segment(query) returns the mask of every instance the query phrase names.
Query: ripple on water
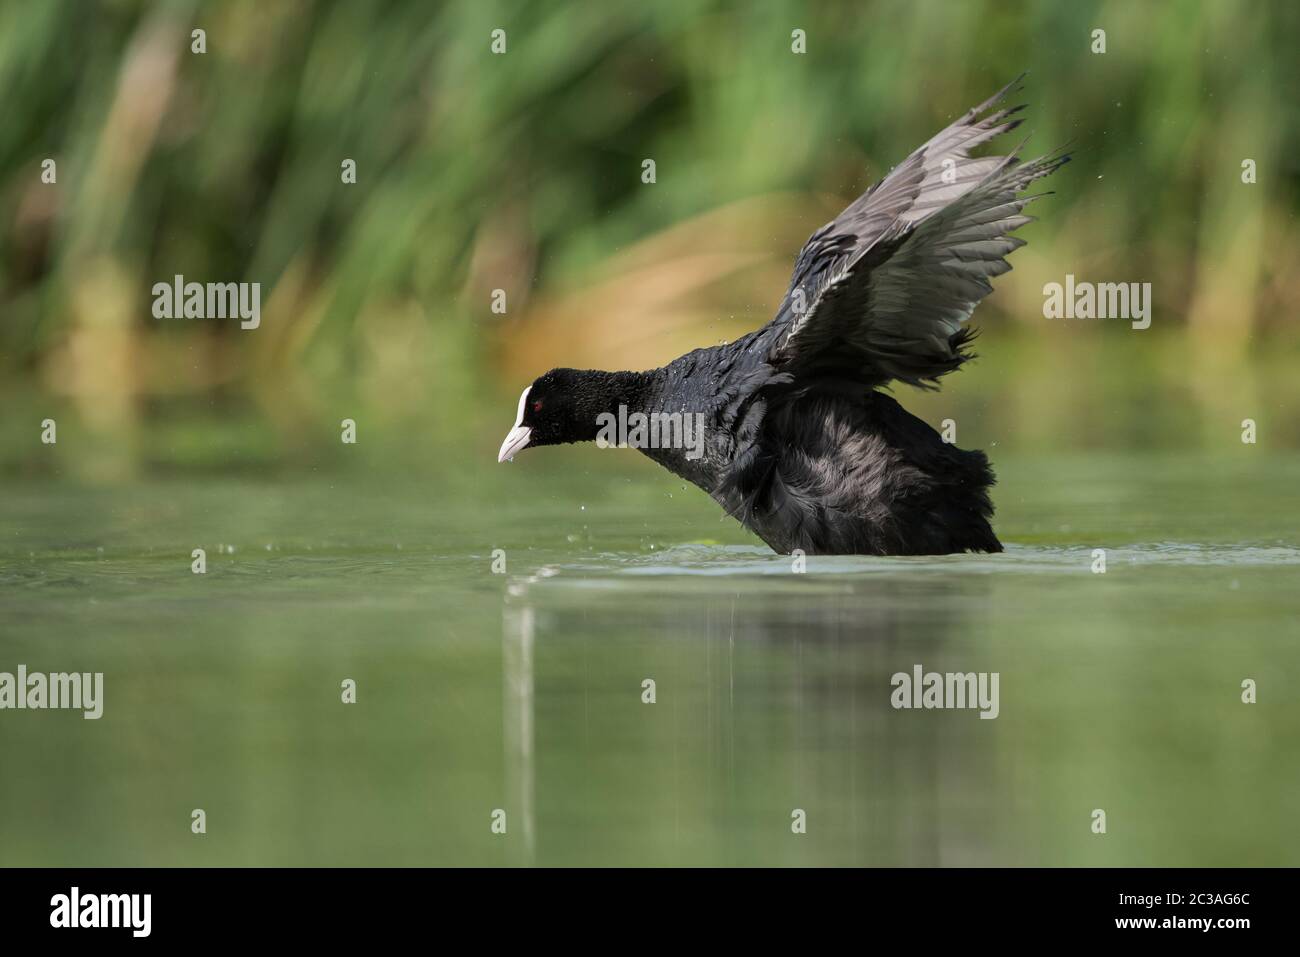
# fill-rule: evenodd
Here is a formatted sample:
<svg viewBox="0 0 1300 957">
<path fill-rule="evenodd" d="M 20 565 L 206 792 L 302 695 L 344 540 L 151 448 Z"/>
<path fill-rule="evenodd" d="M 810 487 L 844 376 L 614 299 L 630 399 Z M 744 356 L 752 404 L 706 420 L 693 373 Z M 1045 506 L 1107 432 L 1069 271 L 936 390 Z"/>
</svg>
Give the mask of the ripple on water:
<svg viewBox="0 0 1300 957">
<path fill-rule="evenodd" d="M 836 575 L 911 575 L 928 572 L 975 574 L 1028 573 L 1092 573 L 1094 546 L 1031 546 L 1011 544 L 1002 554 L 892 557 L 870 556 L 810 556 L 805 560 L 808 573 Z M 555 563 L 542 570 L 542 577 L 661 576 L 722 576 L 791 575 L 793 559 L 758 546 L 689 544 L 668 547 L 650 554 L 606 553 L 581 561 Z M 1126 565 L 1234 567 L 1300 565 L 1300 548 L 1284 543 L 1207 544 L 1158 541 L 1105 548 L 1107 568 Z"/>
</svg>

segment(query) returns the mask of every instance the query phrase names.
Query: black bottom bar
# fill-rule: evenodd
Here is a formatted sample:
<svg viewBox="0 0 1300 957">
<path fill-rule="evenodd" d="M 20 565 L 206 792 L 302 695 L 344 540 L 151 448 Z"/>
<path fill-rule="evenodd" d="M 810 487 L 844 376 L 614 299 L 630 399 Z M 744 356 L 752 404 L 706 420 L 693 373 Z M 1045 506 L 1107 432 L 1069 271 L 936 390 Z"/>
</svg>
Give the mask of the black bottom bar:
<svg viewBox="0 0 1300 957">
<path fill-rule="evenodd" d="M 373 942 L 396 934 L 441 929 L 485 930 L 497 941 L 501 930 L 515 928 L 540 943 L 562 928 L 566 939 L 591 935 L 609 924 L 664 940 L 675 929 L 716 927 L 731 938 L 767 934 L 778 924 L 812 933 L 850 924 L 875 940 L 920 932 L 927 943 L 950 938 L 973 942 L 1042 940 L 1045 931 L 1066 939 L 1101 937 L 1182 940 L 1195 936 L 1228 942 L 1261 929 L 1281 930 L 1293 870 L 1057 870 L 613 871 L 365 870 L 24 869 L 0 871 L 0 919 L 6 941 L 76 936 L 80 944 L 133 940 L 225 942 L 268 941 Z"/>
</svg>

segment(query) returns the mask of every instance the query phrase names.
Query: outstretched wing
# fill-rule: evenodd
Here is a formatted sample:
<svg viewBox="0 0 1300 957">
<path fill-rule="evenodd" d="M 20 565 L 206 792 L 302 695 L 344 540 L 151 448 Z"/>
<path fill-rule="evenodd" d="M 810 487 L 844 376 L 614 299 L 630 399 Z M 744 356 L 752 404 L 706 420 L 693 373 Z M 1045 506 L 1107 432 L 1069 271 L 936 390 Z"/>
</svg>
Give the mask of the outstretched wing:
<svg viewBox="0 0 1300 957">
<path fill-rule="evenodd" d="M 1059 154 L 1021 163 L 1014 151 L 1008 156 L 970 157 L 970 150 L 1019 125 L 1019 107 L 990 111 L 1017 85 L 1019 79 L 933 137 L 811 238 L 798 257 L 791 285 L 770 328 L 768 361 L 781 370 L 824 369 L 874 386 L 894 379 L 924 387 L 970 358 L 962 348 L 973 335 L 965 324 L 978 302 L 992 290 L 989 279 L 1011 269 L 1004 257 L 1024 243 L 1008 234 L 1031 220 L 1022 210 L 1034 197 L 1020 195 L 1032 182 L 1052 172 L 1070 158 Z"/>
</svg>

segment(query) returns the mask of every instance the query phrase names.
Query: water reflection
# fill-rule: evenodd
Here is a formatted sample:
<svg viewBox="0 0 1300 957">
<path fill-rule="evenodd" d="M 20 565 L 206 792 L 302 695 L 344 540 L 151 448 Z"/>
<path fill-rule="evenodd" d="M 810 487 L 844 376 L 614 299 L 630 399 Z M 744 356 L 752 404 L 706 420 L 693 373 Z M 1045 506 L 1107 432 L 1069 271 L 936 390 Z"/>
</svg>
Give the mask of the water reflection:
<svg viewBox="0 0 1300 957">
<path fill-rule="evenodd" d="M 516 607 L 506 607 L 503 647 L 503 719 L 506 789 L 513 806 L 514 816 L 521 823 L 523 836 L 521 863 L 532 863 L 535 852 L 535 827 L 533 802 L 535 781 L 534 766 L 533 644 L 535 613 L 527 604 Z"/>
<path fill-rule="evenodd" d="M 874 864 L 1004 863 L 993 837 L 998 809 L 1011 804 L 994 772 L 996 721 L 979 720 L 976 711 L 897 711 L 890 705 L 891 676 L 920 664 L 928 671 L 997 671 L 987 646 L 971 637 L 988 584 L 980 578 L 801 575 L 715 578 L 596 574 L 590 569 L 550 571 L 513 581 L 505 605 L 505 752 L 512 797 L 525 832 L 528 860 L 543 864 L 619 860 L 622 845 L 644 863 L 797 863 Z M 806 812 L 806 834 L 791 832 L 797 810 Z"/>
</svg>

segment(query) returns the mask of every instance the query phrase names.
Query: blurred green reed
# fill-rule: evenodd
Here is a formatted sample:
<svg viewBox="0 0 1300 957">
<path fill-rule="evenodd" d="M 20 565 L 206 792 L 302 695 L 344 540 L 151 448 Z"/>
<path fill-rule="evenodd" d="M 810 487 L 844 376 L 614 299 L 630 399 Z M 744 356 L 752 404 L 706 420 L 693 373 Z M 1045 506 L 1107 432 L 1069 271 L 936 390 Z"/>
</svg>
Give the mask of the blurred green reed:
<svg viewBox="0 0 1300 957">
<path fill-rule="evenodd" d="M 366 438 L 356 455 L 369 463 L 442 462 L 451 443 L 489 457 L 522 383 L 552 364 L 649 367 L 691 347 L 731 338 L 768 319 L 802 238 L 943 124 L 1028 68 L 1029 153 L 1073 142 L 1078 158 L 1056 178 L 997 293 L 978 312 L 984 358 L 940 396 L 915 399 L 921 414 L 980 416 L 982 431 L 1019 447 L 1215 447 L 1235 442 L 1241 418 L 1256 417 L 1269 444 L 1300 446 L 1296 316 L 1300 293 L 1297 168 L 1300 10 L 1290 2 L 1052 3 L 960 2 L 582 3 L 73 2 L 0 6 L 0 402 L 0 470 L 22 475 L 124 476 L 150 468 L 263 469 L 340 463 L 345 452 L 329 439 L 343 416 L 358 418 Z M 1041 317 L 1042 284 L 1065 277 L 1154 283 L 1154 327 L 1138 334 L 1122 322 L 1051 323 Z M 262 282 L 263 326 L 252 334 L 230 323 L 152 319 L 150 287 L 179 273 L 192 280 Z M 43 417 L 59 419 L 61 445 L 43 451 L 34 440 Z M 1092 29 L 1107 30 L 1107 53 L 1089 52 Z M 506 290 L 508 314 L 489 311 L 492 289 Z M 57 184 L 41 184 L 42 159 L 57 160 Z M 490 32 L 506 29 L 507 53 L 491 54 Z M 357 184 L 340 183 L 343 159 L 357 161 Z M 642 159 L 656 159 L 657 183 L 640 182 Z M 192 29 L 207 31 L 207 53 L 190 52 Z M 794 28 L 807 31 L 807 54 L 790 52 Z M 1240 182 L 1245 158 L 1257 161 L 1258 183 Z"/>
</svg>

